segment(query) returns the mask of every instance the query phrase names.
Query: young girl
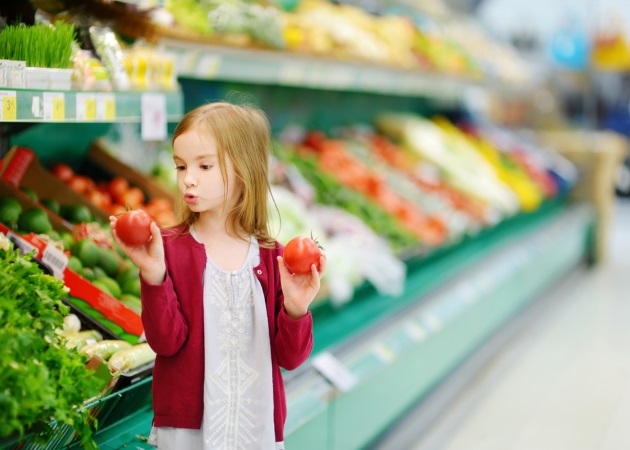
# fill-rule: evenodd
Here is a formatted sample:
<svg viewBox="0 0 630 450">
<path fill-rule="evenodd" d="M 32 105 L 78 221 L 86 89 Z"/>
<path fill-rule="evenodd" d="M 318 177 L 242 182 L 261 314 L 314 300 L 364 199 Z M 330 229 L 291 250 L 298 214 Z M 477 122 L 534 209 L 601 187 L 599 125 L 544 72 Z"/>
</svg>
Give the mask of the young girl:
<svg viewBox="0 0 630 450">
<path fill-rule="evenodd" d="M 307 359 L 312 349 L 312 318 L 308 308 L 319 289 L 326 263 L 323 256 L 307 275 L 289 274 L 282 258 L 283 247 L 270 236 L 267 222 L 269 134 L 267 118 L 258 109 L 221 102 L 202 106 L 188 113 L 176 128 L 173 140 L 174 158 L 180 195 L 186 206 L 181 225 L 160 231 L 155 223 L 151 223 L 152 237 L 148 245 L 127 248 L 114 234 L 117 243 L 140 269 L 143 324 L 147 341 L 157 355 L 153 375 L 154 436 L 159 450 L 260 449 L 282 449 L 286 404 L 281 369 L 294 370 Z M 117 219 L 112 216 L 109 220 L 114 231 Z"/>
</svg>

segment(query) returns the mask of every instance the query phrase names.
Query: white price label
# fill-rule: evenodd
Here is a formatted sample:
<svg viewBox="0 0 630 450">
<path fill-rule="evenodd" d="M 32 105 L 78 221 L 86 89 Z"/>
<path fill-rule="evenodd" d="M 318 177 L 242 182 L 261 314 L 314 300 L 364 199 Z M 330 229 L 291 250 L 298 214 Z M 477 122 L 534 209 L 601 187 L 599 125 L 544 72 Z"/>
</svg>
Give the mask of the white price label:
<svg viewBox="0 0 630 450">
<path fill-rule="evenodd" d="M 51 268 L 56 278 L 62 279 L 64 271 L 68 264 L 68 257 L 61 251 L 49 244 L 45 249 L 42 256 L 42 261 L 51 267 Z"/>
<path fill-rule="evenodd" d="M 158 141 L 165 140 L 167 136 L 166 98 L 164 94 L 146 93 L 141 96 L 141 136 L 144 141 Z"/>
<path fill-rule="evenodd" d="M 280 68 L 278 75 L 279 83 L 287 85 L 298 85 L 303 84 L 307 77 L 307 65 L 303 63 L 296 63 L 288 62 L 283 64 Z"/>
<path fill-rule="evenodd" d="M 16 248 L 19 248 L 23 255 L 24 254 L 32 253 L 34 252 L 36 256 L 38 252 L 38 248 L 34 246 L 17 235 L 8 231 L 7 238 L 12 242 L 13 242 Z"/>
<path fill-rule="evenodd" d="M 65 120 L 65 97 L 64 93 L 54 92 L 44 92 L 43 95 L 43 119 L 49 121 Z"/>
<path fill-rule="evenodd" d="M 319 372 L 334 386 L 341 392 L 346 392 L 353 388 L 358 382 L 357 378 L 334 356 L 328 352 L 323 352 L 314 357 L 312 363 L 313 367 Z"/>
<path fill-rule="evenodd" d="M 76 119 L 80 121 L 91 121 L 96 119 L 96 99 L 95 94 L 76 93 Z"/>
</svg>

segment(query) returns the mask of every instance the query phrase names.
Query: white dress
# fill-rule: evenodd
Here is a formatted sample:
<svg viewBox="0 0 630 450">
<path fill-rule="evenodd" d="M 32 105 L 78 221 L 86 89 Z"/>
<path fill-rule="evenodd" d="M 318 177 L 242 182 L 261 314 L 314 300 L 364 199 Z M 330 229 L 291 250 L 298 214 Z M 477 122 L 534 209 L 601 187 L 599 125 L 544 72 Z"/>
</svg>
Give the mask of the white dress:
<svg viewBox="0 0 630 450">
<path fill-rule="evenodd" d="M 266 305 L 262 288 L 252 269 L 259 264 L 259 248 L 255 238 L 251 238 L 248 255 L 241 268 L 235 271 L 226 271 L 215 265 L 208 255 L 204 276 L 204 346 L 205 350 L 204 395 L 204 411 L 201 430 L 164 427 L 153 428 L 149 442 L 162 450 L 274 450 L 283 449 L 284 445 L 275 441 L 272 369 Z M 195 232 L 191 227 L 191 235 L 198 240 Z"/>
</svg>

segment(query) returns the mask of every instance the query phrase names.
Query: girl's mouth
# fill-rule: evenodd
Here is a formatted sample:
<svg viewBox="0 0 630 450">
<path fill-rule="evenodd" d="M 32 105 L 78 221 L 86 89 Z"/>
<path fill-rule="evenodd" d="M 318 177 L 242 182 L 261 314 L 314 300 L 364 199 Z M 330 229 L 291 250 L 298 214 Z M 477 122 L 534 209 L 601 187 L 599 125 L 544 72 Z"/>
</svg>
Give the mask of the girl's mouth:
<svg viewBox="0 0 630 450">
<path fill-rule="evenodd" d="M 197 202 L 198 197 L 194 195 L 190 194 L 185 194 L 185 195 L 184 199 L 187 204 L 193 204 Z"/>
</svg>

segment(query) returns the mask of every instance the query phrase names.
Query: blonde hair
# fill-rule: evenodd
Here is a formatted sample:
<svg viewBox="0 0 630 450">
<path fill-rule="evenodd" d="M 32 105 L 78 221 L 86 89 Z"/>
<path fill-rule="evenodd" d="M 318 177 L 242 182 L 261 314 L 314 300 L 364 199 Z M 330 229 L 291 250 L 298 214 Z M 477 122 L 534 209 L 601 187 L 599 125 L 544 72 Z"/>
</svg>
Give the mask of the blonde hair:
<svg viewBox="0 0 630 450">
<path fill-rule="evenodd" d="M 237 205 L 228 213 L 227 232 L 236 237 L 240 230 L 270 245 L 275 241 L 270 235 L 268 225 L 268 208 L 267 197 L 270 192 L 270 185 L 268 177 L 268 168 L 270 141 L 270 127 L 266 115 L 257 107 L 249 105 L 237 105 L 226 102 L 217 102 L 203 105 L 188 112 L 175 128 L 172 144 L 180 135 L 193 130 L 201 135 L 208 134 L 212 136 L 217 147 L 219 166 L 224 182 L 228 179 L 226 165 L 226 154 L 232 160 L 236 180 L 243 188 Z M 197 222 L 199 214 L 184 206 L 180 199 L 182 212 L 180 225 L 186 230 Z"/>
</svg>

